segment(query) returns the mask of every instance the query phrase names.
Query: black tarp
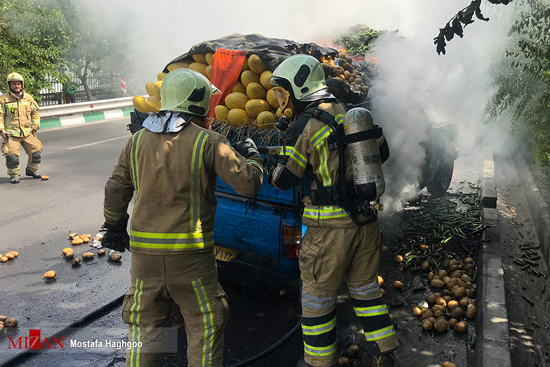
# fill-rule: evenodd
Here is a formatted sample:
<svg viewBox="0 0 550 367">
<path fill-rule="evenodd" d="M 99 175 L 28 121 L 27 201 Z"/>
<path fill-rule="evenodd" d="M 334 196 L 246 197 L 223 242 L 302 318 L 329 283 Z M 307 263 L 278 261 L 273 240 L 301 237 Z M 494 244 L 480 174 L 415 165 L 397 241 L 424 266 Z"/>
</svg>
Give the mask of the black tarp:
<svg viewBox="0 0 550 367">
<path fill-rule="evenodd" d="M 186 60 L 192 62 L 191 56 L 195 54 L 200 54 L 213 53 L 219 48 L 231 50 L 244 51 L 257 54 L 266 64 L 269 70 L 274 71 L 277 66 L 285 59 L 294 54 L 310 54 L 318 59 L 322 56 L 336 56 L 337 50 L 331 48 L 319 46 L 313 43 L 307 43 L 301 44 L 289 40 L 274 38 L 270 38 L 257 34 L 241 35 L 243 34 L 234 34 L 219 39 L 203 42 L 194 46 L 186 53 L 172 60 L 167 66 L 174 63 Z M 168 72 L 167 67 L 163 72 Z"/>
</svg>

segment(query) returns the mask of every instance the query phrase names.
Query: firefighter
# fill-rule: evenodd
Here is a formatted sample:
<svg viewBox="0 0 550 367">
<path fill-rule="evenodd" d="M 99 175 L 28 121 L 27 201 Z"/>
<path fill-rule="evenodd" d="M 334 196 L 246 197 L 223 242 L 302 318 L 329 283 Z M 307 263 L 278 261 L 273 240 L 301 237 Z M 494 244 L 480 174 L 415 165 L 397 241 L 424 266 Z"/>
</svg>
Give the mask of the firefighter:
<svg viewBox="0 0 550 367">
<path fill-rule="evenodd" d="M 28 160 L 25 172 L 27 176 L 37 179 L 43 177 L 37 173 L 41 159 L 42 144 L 37 137 L 37 132 L 40 126 L 39 108 L 33 97 L 24 91 L 24 78 L 19 74 L 14 72 L 7 75 L 7 82 L 9 89 L 9 94 L 2 95 L 0 98 L 0 131 L 3 139 L 2 152 L 6 159 L 7 172 L 10 177 L 10 181 L 13 185 L 19 183 L 20 170 L 19 166 L 20 148 L 22 144 L 25 151 L 28 156 Z"/>
<path fill-rule="evenodd" d="M 254 196 L 262 186 L 263 168 L 255 143 L 250 139 L 236 143 L 234 150 L 223 136 L 206 128 L 205 123 L 212 94 L 219 92 L 203 75 L 188 69 L 177 69 L 167 74 L 161 88 L 162 107 L 159 113 L 148 117 L 143 124 L 144 128 L 134 134 L 122 151 L 119 160 L 105 186 L 104 215 L 106 232 L 102 240 L 102 246 L 120 251 L 128 249 L 132 252 L 131 271 L 131 286 L 123 302 L 123 321 L 129 325 L 129 341 L 139 345 L 127 351 L 127 366 L 163 366 L 166 337 L 163 327 L 170 317 L 173 301 L 179 306 L 185 321 L 188 346 L 188 367 L 206 366 L 221 367 L 223 358 L 223 331 L 229 316 L 229 310 L 225 294 L 219 283 L 213 247 L 214 241 L 214 220 L 216 209 L 215 189 L 217 176 L 242 195 Z M 127 209 L 135 191 L 135 200 L 129 236 L 126 229 L 128 218 Z"/>
<path fill-rule="evenodd" d="M 302 325 L 304 348 L 304 359 L 297 365 L 321 367 L 337 366 L 336 333 L 336 297 L 343 278 L 346 279 L 355 312 L 362 324 L 369 352 L 373 357 L 373 366 L 390 366 L 394 364 L 392 353 L 398 346 L 397 338 L 377 280 L 381 242 L 381 233 L 375 211 L 361 216 L 361 221 L 369 223 L 358 226 L 347 211 L 330 199 L 331 195 L 320 195 L 339 184 L 340 161 L 338 148 L 334 149 L 333 132 L 326 122 L 320 120 L 321 116 L 330 116 L 331 122 L 341 123 L 347 110 L 327 90 L 322 67 L 316 59 L 307 55 L 294 55 L 283 61 L 274 72 L 271 80 L 280 105 L 286 116 L 296 116 L 286 133 L 286 142 L 276 159 L 270 158 L 267 163 L 269 182 L 278 189 L 287 190 L 299 184 L 304 176 L 310 177 L 312 194 L 304 199 L 303 223 L 308 229 L 302 241 L 299 259 L 302 284 Z M 381 162 L 389 157 L 389 148 L 382 134 L 378 140 Z M 352 174 L 348 151 L 345 152 L 345 181 L 352 181 Z M 314 195 L 325 198 L 323 203 L 311 202 Z M 348 191 L 349 197 L 353 197 L 353 193 Z"/>
</svg>

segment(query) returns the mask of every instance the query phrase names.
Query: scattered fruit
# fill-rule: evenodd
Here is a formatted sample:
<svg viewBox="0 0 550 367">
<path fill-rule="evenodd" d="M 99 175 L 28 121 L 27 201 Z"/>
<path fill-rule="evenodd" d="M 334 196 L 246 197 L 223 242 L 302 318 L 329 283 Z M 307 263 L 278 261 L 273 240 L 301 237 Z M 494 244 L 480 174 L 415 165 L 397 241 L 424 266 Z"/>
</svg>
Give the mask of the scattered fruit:
<svg viewBox="0 0 550 367">
<path fill-rule="evenodd" d="M 41 178 L 41 180 L 49 180 L 49 176 L 45 175 L 42 175 Z"/>
<path fill-rule="evenodd" d="M 397 255 L 394 257 L 394 261 L 397 263 L 401 263 L 403 260 L 403 256 L 401 255 Z"/>
<path fill-rule="evenodd" d="M 115 261 L 119 261 L 121 258 L 122 257 L 121 254 L 115 253 L 116 254 L 112 254 L 110 257 L 111 260 L 117 262 Z"/>
<path fill-rule="evenodd" d="M 462 333 L 466 332 L 468 328 L 468 324 L 466 322 L 462 321 L 455 324 L 454 328 L 458 333 Z"/>
<path fill-rule="evenodd" d="M 56 272 L 52 270 L 53 271 L 47 271 L 44 275 L 45 278 L 50 279 L 55 277 L 56 276 Z"/>
<path fill-rule="evenodd" d="M 399 281 L 394 281 L 393 285 L 394 285 L 395 288 L 400 289 L 403 287 L 403 283 Z"/>
<path fill-rule="evenodd" d="M 346 357 L 340 357 L 338 361 L 339 365 L 342 366 L 349 366 L 350 363 L 348 358 Z"/>
<path fill-rule="evenodd" d="M 422 312 L 420 308 L 421 307 L 415 306 L 412 311 L 415 317 L 416 316 L 421 316 Z"/>
<path fill-rule="evenodd" d="M 449 323 L 444 319 L 438 319 L 435 324 L 434 326 L 435 328 L 438 332 L 442 332 L 447 330 L 449 326 Z"/>
<path fill-rule="evenodd" d="M 287 291 L 286 289 L 282 289 L 279 291 L 279 295 L 282 296 L 286 295 Z"/>
<path fill-rule="evenodd" d="M 378 276 L 378 279 L 379 285 L 383 285 L 384 283 L 384 281 L 382 277 L 380 276 Z"/>
<path fill-rule="evenodd" d="M 105 250 L 103 249 L 101 249 L 97 251 L 98 256 L 103 256 L 105 254 Z"/>
<path fill-rule="evenodd" d="M 348 357 L 353 358 L 357 357 L 359 351 L 359 347 L 357 345 L 353 344 L 347 349 L 347 353 Z"/>
<path fill-rule="evenodd" d="M 69 236 L 70 239 L 75 239 L 73 238 L 77 236 L 77 233 L 71 233 Z"/>
<path fill-rule="evenodd" d="M 4 321 L 8 318 L 6 316 L 0 315 L 0 322 L 6 322 Z"/>
<path fill-rule="evenodd" d="M 62 251 L 64 255 L 64 256 L 68 258 L 72 258 L 74 255 L 75 254 L 73 249 L 71 248 L 66 248 Z"/>
<path fill-rule="evenodd" d="M 457 365 L 453 363 L 446 361 L 448 362 L 444 362 L 443 367 L 457 367 Z"/>
<path fill-rule="evenodd" d="M 82 258 L 85 259 L 90 259 L 94 257 L 94 254 L 91 252 L 86 252 L 82 254 Z"/>
<path fill-rule="evenodd" d="M 5 327 L 6 327 L 10 328 L 17 327 L 18 323 L 18 320 L 15 318 L 7 318 L 4 322 Z"/>
<path fill-rule="evenodd" d="M 10 259 L 9 258 L 5 256 L 1 258 L 0 257 L 0 261 L 5 262 L 6 262 Z"/>
<path fill-rule="evenodd" d="M 477 311 L 476 307 L 472 305 L 472 306 L 467 308 L 466 312 L 466 316 L 469 318 L 475 318 Z"/>
<path fill-rule="evenodd" d="M 426 319 L 425 318 L 422 322 L 422 327 L 426 330 L 428 331 L 432 329 L 433 327 L 433 325 L 431 321 Z"/>
<path fill-rule="evenodd" d="M 72 267 L 73 266 L 77 265 L 81 263 L 81 259 L 79 258 L 75 258 L 71 263 Z"/>
</svg>

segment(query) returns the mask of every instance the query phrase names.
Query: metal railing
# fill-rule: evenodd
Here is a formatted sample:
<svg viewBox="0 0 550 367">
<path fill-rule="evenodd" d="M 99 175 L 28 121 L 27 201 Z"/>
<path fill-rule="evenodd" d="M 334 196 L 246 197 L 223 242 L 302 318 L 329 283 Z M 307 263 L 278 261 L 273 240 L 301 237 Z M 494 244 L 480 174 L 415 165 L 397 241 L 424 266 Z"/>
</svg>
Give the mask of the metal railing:
<svg viewBox="0 0 550 367">
<path fill-rule="evenodd" d="M 44 119 L 69 115 L 74 114 L 79 114 L 100 111 L 118 109 L 132 106 L 132 97 L 128 97 L 124 98 L 121 98 L 78 103 L 49 106 L 40 107 L 40 117 Z"/>
</svg>

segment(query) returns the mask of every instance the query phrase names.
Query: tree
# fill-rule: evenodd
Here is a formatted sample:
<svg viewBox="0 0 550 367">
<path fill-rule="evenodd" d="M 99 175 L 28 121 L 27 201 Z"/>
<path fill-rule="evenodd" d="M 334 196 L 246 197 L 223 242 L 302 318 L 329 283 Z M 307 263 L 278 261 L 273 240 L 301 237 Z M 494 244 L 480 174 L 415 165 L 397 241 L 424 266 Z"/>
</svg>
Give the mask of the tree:
<svg viewBox="0 0 550 367">
<path fill-rule="evenodd" d="M 62 0 L 41 1 L 37 0 L 0 0 L 0 77 L 4 78 L 9 73 L 15 71 L 21 74 L 25 79 L 25 88 L 29 93 L 37 95 L 39 90 L 50 86 L 47 76 L 58 76 L 58 64 L 61 60 L 63 54 L 71 47 L 73 43 L 68 33 L 68 25 L 58 5 Z M 7 91 L 7 83 L 0 83 L 2 90 Z"/>
<path fill-rule="evenodd" d="M 92 96 L 88 83 L 88 75 L 96 73 L 106 70 L 106 64 L 108 60 L 116 60 L 115 67 L 120 71 L 122 65 L 126 63 L 128 59 L 128 42 L 126 38 L 120 35 L 109 35 L 94 19 L 90 14 L 83 14 L 80 8 L 76 4 L 74 8 L 70 7 L 65 10 L 65 15 L 70 24 L 71 34 L 74 38 L 74 44 L 63 56 L 63 61 L 60 67 L 60 71 L 73 73 L 79 78 L 86 93 L 88 100 L 92 100 Z"/>
<path fill-rule="evenodd" d="M 446 51 L 445 49 L 446 45 L 446 41 L 449 41 L 453 39 L 455 34 L 461 38 L 463 37 L 463 28 L 474 22 L 473 18 L 474 14 L 478 20 L 489 21 L 489 18 L 484 17 L 481 11 L 481 0 L 473 0 L 469 5 L 460 11 L 448 22 L 444 28 L 440 28 L 440 34 L 434 39 L 434 43 L 436 46 L 436 53 L 445 55 Z M 493 4 L 500 4 L 507 5 L 513 0 L 487 0 Z"/>
<path fill-rule="evenodd" d="M 535 0 L 525 0 L 523 9 L 519 12 L 510 34 L 511 44 L 504 57 L 496 69 L 494 80 L 497 91 L 487 107 L 490 121 L 495 120 L 505 112 L 510 113 L 516 131 L 521 130 L 530 134 L 531 144 L 536 165 L 550 172 L 550 22 L 550 7 L 547 1 Z"/>
</svg>

